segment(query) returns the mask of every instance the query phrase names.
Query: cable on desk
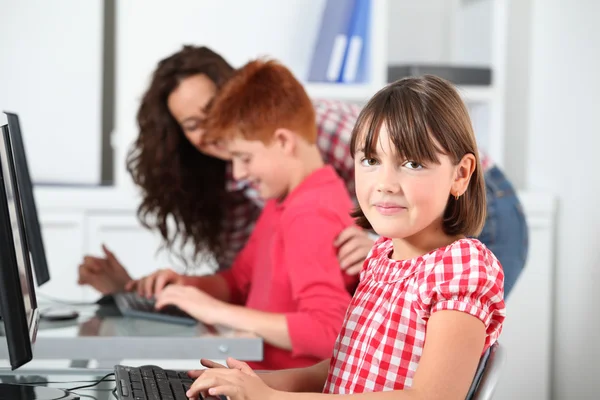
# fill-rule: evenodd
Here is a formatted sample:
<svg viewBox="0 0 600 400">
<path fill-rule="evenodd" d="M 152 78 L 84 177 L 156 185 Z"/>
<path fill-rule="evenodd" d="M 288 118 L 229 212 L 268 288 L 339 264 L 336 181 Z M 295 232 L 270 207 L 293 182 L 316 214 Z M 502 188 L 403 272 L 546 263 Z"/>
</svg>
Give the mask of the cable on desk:
<svg viewBox="0 0 600 400">
<path fill-rule="evenodd" d="M 92 384 L 65 389 L 67 388 L 52 388 L 54 389 L 63 391 L 66 394 L 63 396 L 75 395 L 81 398 L 88 398 L 94 400 L 98 400 L 97 397 L 87 394 L 75 393 L 75 390 L 93 387 L 103 382 L 115 382 L 115 379 L 106 379 L 114 375 L 114 373 L 110 373 L 97 380 L 81 380 L 59 381 L 22 381 L 16 378 L 14 382 L 4 382 L 2 379 L 0 382 L 5 383 L 13 383 L 25 386 L 31 386 L 33 387 L 43 385 L 48 388 L 47 384 L 59 384 L 86 383 L 90 382 Z M 111 391 L 116 399 L 116 385 L 114 389 L 106 389 Z M 57 400 L 62 399 L 67 397 L 62 397 L 55 399 Z"/>
<path fill-rule="evenodd" d="M 108 374 L 107 374 L 99 380 L 95 381 L 92 381 L 96 383 L 92 383 L 94 384 L 80 386 L 66 389 L 68 391 L 73 391 L 79 389 L 88 388 L 96 386 L 101 383 L 106 381 L 106 382 L 113 382 L 116 380 L 109 380 L 107 381 L 107 377 L 108 378 L 115 375 L 114 373 L 110 373 Z M 74 382 L 76 381 L 72 381 L 70 382 Z"/>
<path fill-rule="evenodd" d="M 100 381 L 96 380 L 81 380 L 59 381 L 16 381 L 13 383 L 17 383 L 20 385 L 29 385 L 33 386 L 47 384 L 58 384 L 81 383 L 94 383 L 96 385 L 102 382 L 115 382 L 115 380 L 109 380 L 105 379 Z M 0 381 L 4 383 L 12 383 L 10 382 L 6 382 Z"/>
</svg>

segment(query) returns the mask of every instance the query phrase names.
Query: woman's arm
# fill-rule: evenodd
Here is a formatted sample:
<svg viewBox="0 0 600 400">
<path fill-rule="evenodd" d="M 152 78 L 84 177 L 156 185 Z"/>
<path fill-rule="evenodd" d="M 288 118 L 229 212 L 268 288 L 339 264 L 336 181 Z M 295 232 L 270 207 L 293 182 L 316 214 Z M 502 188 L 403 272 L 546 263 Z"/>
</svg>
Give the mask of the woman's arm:
<svg viewBox="0 0 600 400">
<path fill-rule="evenodd" d="M 340 233 L 335 240 L 334 245 L 337 249 L 337 256 L 341 267 L 347 275 L 355 275 L 359 274 L 366 258 L 369 252 L 377 239 L 377 235 L 371 234 L 367 231 L 357 226 L 350 226 Z"/>
</svg>

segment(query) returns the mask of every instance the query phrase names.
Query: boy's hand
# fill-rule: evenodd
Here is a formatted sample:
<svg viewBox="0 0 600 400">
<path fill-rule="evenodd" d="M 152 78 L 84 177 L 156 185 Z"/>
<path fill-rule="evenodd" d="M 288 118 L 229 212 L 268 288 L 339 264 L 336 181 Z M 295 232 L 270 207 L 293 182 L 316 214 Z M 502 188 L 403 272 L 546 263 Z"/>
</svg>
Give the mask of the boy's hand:
<svg viewBox="0 0 600 400">
<path fill-rule="evenodd" d="M 334 246 L 338 248 L 338 253 L 337 255 L 342 269 L 349 275 L 355 275 L 359 273 L 366 258 L 374 243 L 374 242 L 368 235 L 366 231 L 356 226 L 350 226 L 340 233 L 334 242 Z"/>
<path fill-rule="evenodd" d="M 267 386 L 257 374 L 245 363 L 228 357 L 227 362 L 229 369 L 219 368 L 215 368 L 204 371 L 192 385 L 186 394 L 190 398 L 197 398 L 200 393 L 207 393 L 212 396 L 224 395 L 233 400 L 269 399 L 276 394 L 276 391 Z"/>
<path fill-rule="evenodd" d="M 173 285 L 168 286 L 157 295 L 155 306 L 158 309 L 168 305 L 173 305 L 200 321 L 209 325 L 219 324 L 223 323 L 222 319 L 224 309 L 230 305 L 217 299 L 196 288 L 191 286 Z"/>
<path fill-rule="evenodd" d="M 181 275 L 170 269 L 162 269 L 138 280 L 131 280 L 125 287 L 125 291 L 135 291 L 140 296 L 150 298 L 159 295 L 165 287 L 170 284 L 184 284 L 185 276 Z"/>
</svg>

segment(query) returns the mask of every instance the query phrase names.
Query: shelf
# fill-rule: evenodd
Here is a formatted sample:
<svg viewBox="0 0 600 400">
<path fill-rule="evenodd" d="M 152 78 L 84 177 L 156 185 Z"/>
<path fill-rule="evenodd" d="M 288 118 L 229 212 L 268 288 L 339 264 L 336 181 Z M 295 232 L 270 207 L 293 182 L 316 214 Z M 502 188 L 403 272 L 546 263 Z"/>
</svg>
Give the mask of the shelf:
<svg viewBox="0 0 600 400">
<path fill-rule="evenodd" d="M 308 93 L 311 98 L 329 99 L 345 101 L 360 102 L 366 102 L 380 89 L 385 85 L 362 84 L 324 83 L 306 83 L 305 87 Z M 465 102 L 470 104 L 487 103 L 493 101 L 496 94 L 496 89 L 492 86 L 463 85 L 457 87 Z"/>
<path fill-rule="evenodd" d="M 362 84 L 327 83 L 309 82 L 311 83 L 305 83 L 305 88 L 311 98 L 320 99 L 329 99 L 356 102 L 366 102 L 384 85 Z"/>
<path fill-rule="evenodd" d="M 471 104 L 482 103 L 487 103 L 493 101 L 496 95 L 496 90 L 494 86 L 461 85 L 463 86 L 457 86 L 459 93 L 463 96 L 463 100 L 467 103 Z"/>
<path fill-rule="evenodd" d="M 527 217 L 527 223 L 530 229 L 534 228 L 538 229 L 544 227 L 551 226 L 553 223 L 554 217 L 557 211 L 558 203 L 556 193 L 548 192 L 540 192 L 519 190 L 517 194 L 522 205 L 524 213 Z"/>
</svg>

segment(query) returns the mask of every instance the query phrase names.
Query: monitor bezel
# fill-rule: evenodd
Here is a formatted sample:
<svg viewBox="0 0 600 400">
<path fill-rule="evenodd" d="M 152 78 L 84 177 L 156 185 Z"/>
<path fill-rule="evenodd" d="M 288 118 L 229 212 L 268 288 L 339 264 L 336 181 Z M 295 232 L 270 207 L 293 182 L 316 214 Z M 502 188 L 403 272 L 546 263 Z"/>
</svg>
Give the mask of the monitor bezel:
<svg viewBox="0 0 600 400">
<path fill-rule="evenodd" d="M 4 111 L 8 122 L 8 138 L 12 152 L 13 164 L 15 166 L 16 178 L 16 185 L 19 191 L 26 230 L 27 241 L 33 264 L 33 269 L 35 273 L 35 278 L 38 286 L 42 285 L 50 280 L 50 275 L 37 207 L 33 190 L 33 183 L 31 179 L 19 117 L 16 113 Z"/>
<path fill-rule="evenodd" d="M 15 370 L 33 359 L 33 346 L 36 339 L 39 320 L 39 313 L 35 293 L 35 288 L 32 284 L 31 275 L 31 269 L 27 278 L 28 282 L 32 307 L 30 315 L 25 311 L 24 294 L 21 288 L 21 280 L 19 276 L 19 270 L 7 195 L 4 170 L 0 166 L 0 250 L 0 275 L 0 308 L 9 355 L 11 369 Z M 1 128 L 2 138 L 6 136 L 8 128 L 6 124 Z M 6 162 L 10 167 L 10 161 L 3 158 L 0 153 L 0 163 Z"/>
</svg>

